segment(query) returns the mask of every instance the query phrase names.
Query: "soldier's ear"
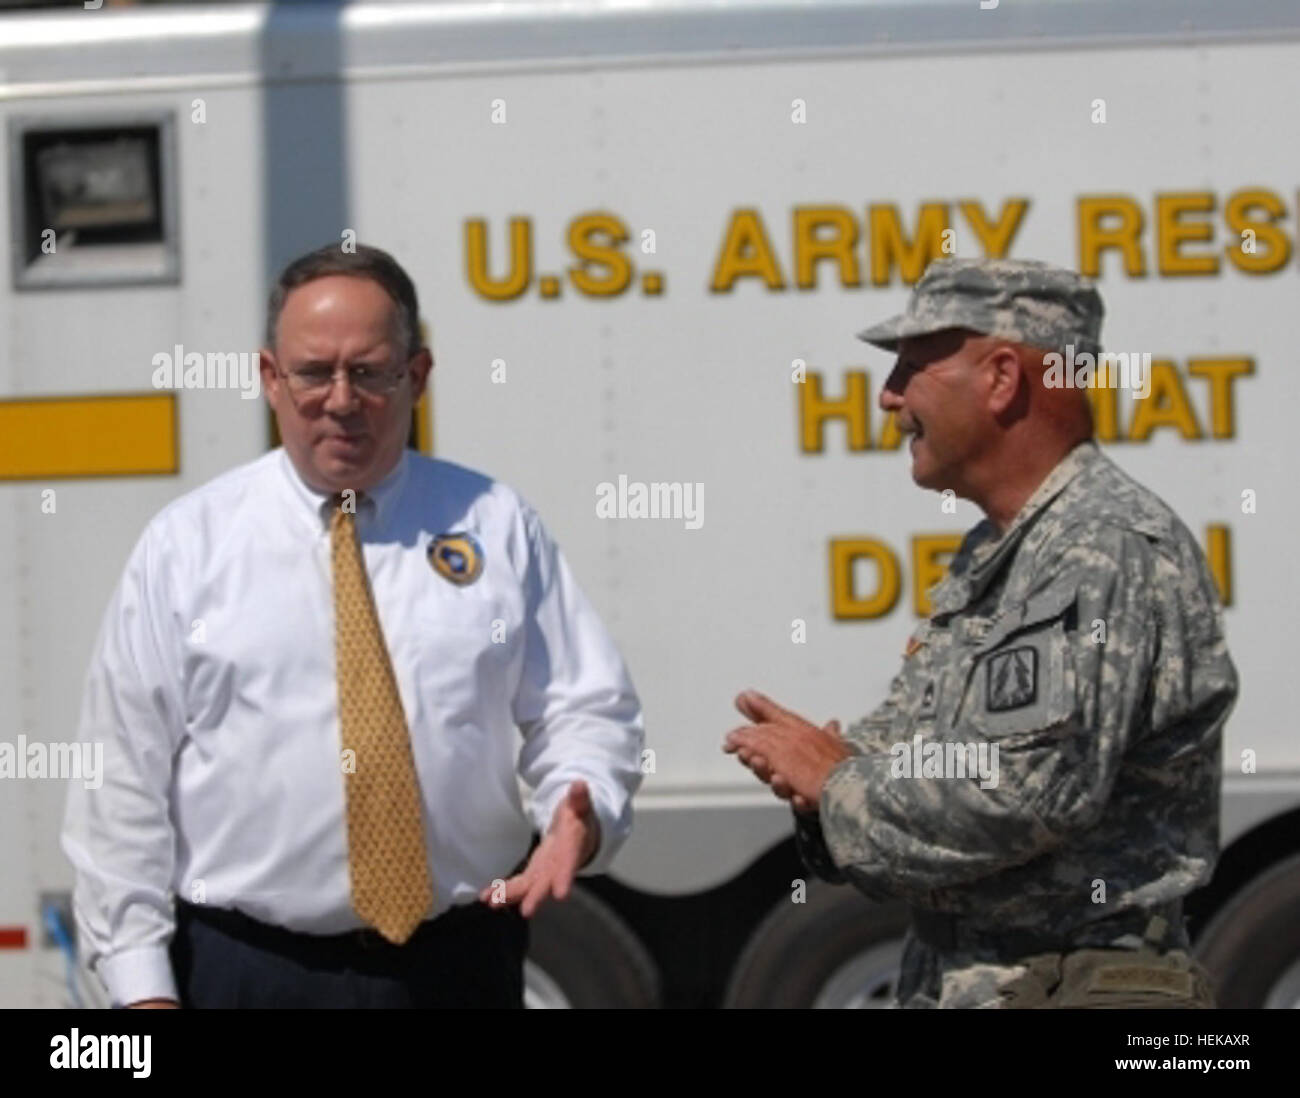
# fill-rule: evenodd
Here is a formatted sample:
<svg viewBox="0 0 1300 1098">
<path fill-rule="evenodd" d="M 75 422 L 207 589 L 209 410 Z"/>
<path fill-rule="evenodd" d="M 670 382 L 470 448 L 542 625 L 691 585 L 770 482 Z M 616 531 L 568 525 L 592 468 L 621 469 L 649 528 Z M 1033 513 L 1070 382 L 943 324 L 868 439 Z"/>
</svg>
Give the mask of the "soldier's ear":
<svg viewBox="0 0 1300 1098">
<path fill-rule="evenodd" d="M 987 373 L 988 410 L 995 416 L 1000 416 L 1009 410 L 1018 400 L 1022 399 L 1025 371 L 1021 356 L 1013 345 L 1006 343 L 995 343 L 986 354 L 983 365 Z"/>
</svg>

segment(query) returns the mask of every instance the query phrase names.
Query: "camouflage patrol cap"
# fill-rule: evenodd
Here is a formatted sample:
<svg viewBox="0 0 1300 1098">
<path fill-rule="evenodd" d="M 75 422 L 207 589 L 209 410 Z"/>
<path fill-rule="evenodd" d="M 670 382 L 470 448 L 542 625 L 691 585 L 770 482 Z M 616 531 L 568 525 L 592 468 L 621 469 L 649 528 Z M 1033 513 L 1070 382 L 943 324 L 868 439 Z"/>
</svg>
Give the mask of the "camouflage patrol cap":
<svg viewBox="0 0 1300 1098">
<path fill-rule="evenodd" d="M 889 351 L 896 351 L 900 340 L 952 328 L 962 328 L 1049 350 L 1064 351 L 1069 344 L 1079 353 L 1099 354 L 1103 303 L 1092 282 L 1071 271 L 1036 261 L 999 259 L 981 260 L 946 258 L 932 262 L 914 288 L 905 312 L 857 333 L 858 338 Z"/>
</svg>

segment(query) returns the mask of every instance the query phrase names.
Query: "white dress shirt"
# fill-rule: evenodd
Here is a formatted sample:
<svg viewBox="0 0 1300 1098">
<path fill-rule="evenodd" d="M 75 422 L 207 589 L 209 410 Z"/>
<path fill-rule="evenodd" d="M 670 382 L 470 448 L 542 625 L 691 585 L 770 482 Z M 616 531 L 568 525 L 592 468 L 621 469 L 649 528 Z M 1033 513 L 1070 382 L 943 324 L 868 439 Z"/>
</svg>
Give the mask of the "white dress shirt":
<svg viewBox="0 0 1300 1098">
<path fill-rule="evenodd" d="M 170 893 L 301 932 L 331 934 L 363 926 L 351 906 L 336 678 L 328 498 L 304 484 L 282 448 L 224 475 L 169 505 L 145 528 L 106 613 L 87 678 L 79 739 L 104 743 L 104 783 L 98 790 L 71 783 L 62 845 L 77 871 L 74 903 L 83 954 L 105 982 L 114 1004 L 177 995 L 167 949 L 175 925 Z M 481 889 L 514 869 L 576 779 L 588 782 L 603 841 L 586 873 L 604 870 L 629 833 L 643 738 L 640 704 L 615 646 L 535 513 L 504 485 L 464 468 L 406 451 L 393 472 L 358 503 L 357 529 L 411 736 L 437 912 L 475 900 Z M 433 569 L 427 551 L 435 536 L 469 531 L 483 548 L 483 574 L 461 587 Z M 518 778 L 534 791 L 525 810 Z"/>
</svg>

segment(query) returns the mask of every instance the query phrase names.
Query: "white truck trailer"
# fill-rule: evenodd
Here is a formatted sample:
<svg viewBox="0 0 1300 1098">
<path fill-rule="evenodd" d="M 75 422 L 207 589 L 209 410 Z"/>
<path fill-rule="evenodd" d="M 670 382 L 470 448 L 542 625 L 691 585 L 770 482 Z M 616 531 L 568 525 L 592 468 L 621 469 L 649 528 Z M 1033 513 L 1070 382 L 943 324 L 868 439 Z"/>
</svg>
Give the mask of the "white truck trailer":
<svg viewBox="0 0 1300 1098">
<path fill-rule="evenodd" d="M 913 486 L 895 428 L 873 403 L 892 362 L 851 333 L 899 309 L 927 261 L 943 254 L 1043 258 L 1096 276 L 1107 302 L 1106 346 L 1152 357 L 1150 396 L 1095 390 L 1099 439 L 1116 461 L 1162 495 L 1202 539 L 1220 588 L 1243 691 L 1226 733 L 1219 869 L 1189 906 L 1195 939 L 1227 1005 L 1300 1005 L 1300 742 L 1293 731 L 1300 582 L 1287 554 L 1296 543 L 1300 136 L 1300 10 L 1290 3 L 979 2 L 672 2 L 188 5 L 0 14 L 0 106 L 7 171 L 0 173 L 0 205 L 10 216 L 0 287 L 0 754 L 0 1006 L 103 1002 L 92 978 L 72 964 L 71 869 L 57 845 L 67 782 L 40 776 L 72 763 L 81 687 L 95 632 L 131 545 L 165 503 L 274 444 L 266 407 L 239 383 L 234 356 L 257 348 L 268 280 L 295 253 L 352 238 L 390 249 L 417 278 L 437 365 L 411 443 L 505 479 L 538 507 L 624 651 L 646 707 L 649 749 L 634 834 L 612 873 L 538 919 L 528 973 L 535 1005 L 875 1005 L 887 1002 L 904 923 L 901 909 L 809 881 L 793 853 L 789 812 L 720 749 L 738 689 L 752 685 L 814 719 L 853 719 L 877 703 L 949 554 L 978 513 Z M 159 354 L 205 365 L 159 385 Z"/>
</svg>

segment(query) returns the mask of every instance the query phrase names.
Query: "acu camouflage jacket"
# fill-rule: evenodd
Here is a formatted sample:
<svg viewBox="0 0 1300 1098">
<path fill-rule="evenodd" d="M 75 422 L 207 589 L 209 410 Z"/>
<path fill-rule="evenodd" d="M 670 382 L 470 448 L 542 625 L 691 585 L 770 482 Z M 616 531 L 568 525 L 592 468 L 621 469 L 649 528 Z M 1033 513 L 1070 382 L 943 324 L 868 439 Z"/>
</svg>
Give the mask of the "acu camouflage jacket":
<svg viewBox="0 0 1300 1098">
<path fill-rule="evenodd" d="M 959 916 L 973 931 L 1048 928 L 1086 944 L 1089 924 L 1130 908 L 1151 908 L 1181 896 L 1209 879 L 1217 857 L 1222 728 L 1237 694 L 1237 675 L 1226 648 L 1214 582 L 1194 537 L 1168 506 L 1085 441 L 1059 463 L 1001 537 L 987 518 L 969 532 L 932 597 L 932 615 L 914 634 L 884 703 L 844 733 L 858 753 L 837 767 L 824 785 L 817 815 L 796 815 L 799 848 L 811 870 L 830 880 L 847 880 L 873 899 L 900 897 L 916 908 Z M 996 757 L 996 782 L 969 777 L 907 776 L 932 744 L 946 745 L 947 759 Z"/>
</svg>

